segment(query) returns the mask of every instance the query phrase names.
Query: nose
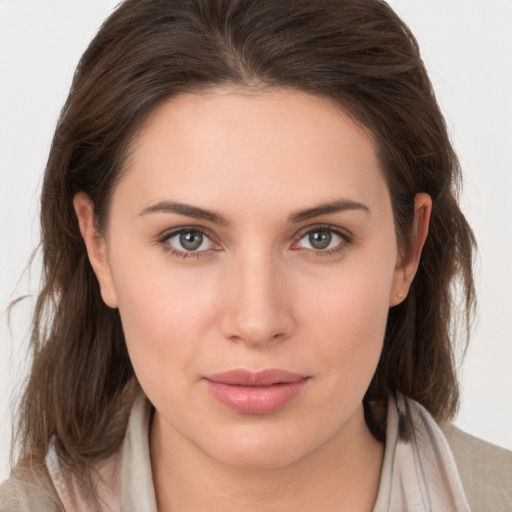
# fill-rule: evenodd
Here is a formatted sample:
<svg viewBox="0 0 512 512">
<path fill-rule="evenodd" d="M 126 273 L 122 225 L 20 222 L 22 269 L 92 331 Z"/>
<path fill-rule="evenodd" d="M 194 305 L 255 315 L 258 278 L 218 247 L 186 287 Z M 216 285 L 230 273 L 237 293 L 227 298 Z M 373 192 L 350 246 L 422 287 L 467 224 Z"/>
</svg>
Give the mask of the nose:
<svg viewBox="0 0 512 512">
<path fill-rule="evenodd" d="M 224 288 L 225 292 L 222 311 L 221 328 L 224 336 L 234 341 L 239 341 L 254 347 L 261 347 L 284 340 L 292 334 L 295 324 L 291 308 L 291 285 L 287 283 L 284 269 L 271 255 L 253 254 L 241 259 L 230 270 L 224 282 Z"/>
</svg>

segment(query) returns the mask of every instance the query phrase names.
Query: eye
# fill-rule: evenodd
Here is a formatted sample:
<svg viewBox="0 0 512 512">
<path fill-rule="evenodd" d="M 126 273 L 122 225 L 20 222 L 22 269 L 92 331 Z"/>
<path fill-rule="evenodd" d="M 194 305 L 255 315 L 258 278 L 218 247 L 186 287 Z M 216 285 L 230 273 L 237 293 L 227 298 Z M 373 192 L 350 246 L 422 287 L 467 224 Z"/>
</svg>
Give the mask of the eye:
<svg viewBox="0 0 512 512">
<path fill-rule="evenodd" d="M 349 242 L 347 235 L 343 234 L 332 228 L 324 227 L 320 227 L 311 230 L 305 233 L 294 246 L 294 248 L 301 249 L 310 249 L 316 251 L 323 251 L 327 252 L 338 249 L 345 244 Z"/>
<path fill-rule="evenodd" d="M 187 228 L 182 228 L 167 235 L 162 241 L 168 250 L 185 256 L 189 253 L 198 253 L 204 251 L 217 249 L 219 247 L 202 231 L 197 229 Z"/>
</svg>

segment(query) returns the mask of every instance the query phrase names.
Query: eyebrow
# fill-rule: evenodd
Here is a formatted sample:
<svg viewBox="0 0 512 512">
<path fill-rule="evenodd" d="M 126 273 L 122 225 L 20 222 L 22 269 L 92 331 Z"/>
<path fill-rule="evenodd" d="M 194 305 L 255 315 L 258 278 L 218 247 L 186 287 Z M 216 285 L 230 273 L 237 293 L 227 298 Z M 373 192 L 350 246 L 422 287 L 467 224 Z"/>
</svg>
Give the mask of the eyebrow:
<svg viewBox="0 0 512 512">
<path fill-rule="evenodd" d="M 153 213 L 175 213 L 225 226 L 229 225 L 229 220 L 216 211 L 205 209 L 187 204 L 171 201 L 163 201 L 143 209 L 138 216 L 142 216 Z M 288 222 L 297 223 L 322 215 L 326 215 L 333 214 L 349 210 L 359 210 L 370 214 L 370 209 L 364 204 L 350 200 L 345 199 L 341 199 L 296 212 L 291 214 L 288 219 Z"/>
<path fill-rule="evenodd" d="M 305 210 L 298 211 L 289 216 L 289 221 L 295 223 L 301 222 L 321 215 L 326 215 L 333 214 L 349 210 L 359 210 L 367 213 L 371 213 L 369 207 L 361 203 L 346 199 L 342 199 L 319 205 Z"/>
<path fill-rule="evenodd" d="M 202 220 L 205 220 L 217 224 L 225 226 L 229 225 L 229 221 L 218 212 L 182 203 L 171 201 L 163 201 L 143 209 L 138 216 L 142 216 L 153 213 L 175 213 Z"/>
</svg>

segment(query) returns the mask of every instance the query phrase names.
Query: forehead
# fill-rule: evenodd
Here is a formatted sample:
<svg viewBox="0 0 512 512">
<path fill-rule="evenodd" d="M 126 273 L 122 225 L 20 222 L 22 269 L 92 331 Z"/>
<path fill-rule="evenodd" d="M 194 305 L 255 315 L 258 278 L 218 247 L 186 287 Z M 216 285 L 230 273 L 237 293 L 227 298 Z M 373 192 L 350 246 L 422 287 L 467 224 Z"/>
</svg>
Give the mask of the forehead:
<svg viewBox="0 0 512 512">
<path fill-rule="evenodd" d="M 350 199 L 372 201 L 387 193 L 371 135 L 330 100 L 301 92 L 285 90 L 261 91 L 238 89 L 217 88 L 197 94 L 183 94 L 166 101 L 149 118 L 140 131 L 134 143 L 125 176 L 118 188 L 130 189 L 134 201 L 142 208 L 150 202 L 170 198 L 180 201 L 206 202 L 205 206 L 220 206 L 225 199 L 241 198 L 239 207 L 281 204 L 285 207 L 289 199 L 313 204 L 346 196 Z"/>
</svg>

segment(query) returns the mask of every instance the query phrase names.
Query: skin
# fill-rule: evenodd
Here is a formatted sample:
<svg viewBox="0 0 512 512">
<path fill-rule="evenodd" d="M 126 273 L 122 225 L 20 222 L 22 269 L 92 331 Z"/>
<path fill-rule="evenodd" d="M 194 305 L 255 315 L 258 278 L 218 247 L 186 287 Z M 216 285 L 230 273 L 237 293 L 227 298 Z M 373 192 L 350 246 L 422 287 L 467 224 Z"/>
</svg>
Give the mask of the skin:
<svg viewBox="0 0 512 512">
<path fill-rule="evenodd" d="M 362 399 L 376 368 L 382 347 L 388 309 L 405 298 L 415 272 L 428 229 L 431 201 L 426 194 L 417 194 L 409 255 L 405 261 L 399 257 L 389 194 L 370 135 L 328 100 L 295 91 L 258 91 L 218 88 L 199 94 L 183 94 L 164 103 L 150 118 L 138 135 L 130 161 L 114 193 L 106 231 L 97 235 L 93 221 L 93 204 L 83 192 L 74 200 L 81 231 L 106 304 L 120 311 L 128 349 L 137 378 L 156 410 L 150 433 L 151 462 L 159 511 L 370 511 L 376 499 L 384 447 L 371 436 L 363 417 Z M 212 396 L 202 377 L 235 368 L 253 370 L 279 368 L 311 377 L 299 396 L 277 412 L 259 415 L 234 412 Z M 206 233 L 199 250 L 187 253 L 172 230 L 193 227 Z M 191 213 L 162 210 L 162 202 L 177 202 L 216 212 L 224 220 L 192 218 Z M 298 212 L 340 200 L 364 206 L 292 219 Z M 327 249 L 315 250 L 308 235 L 319 231 L 332 237 Z"/>
</svg>

